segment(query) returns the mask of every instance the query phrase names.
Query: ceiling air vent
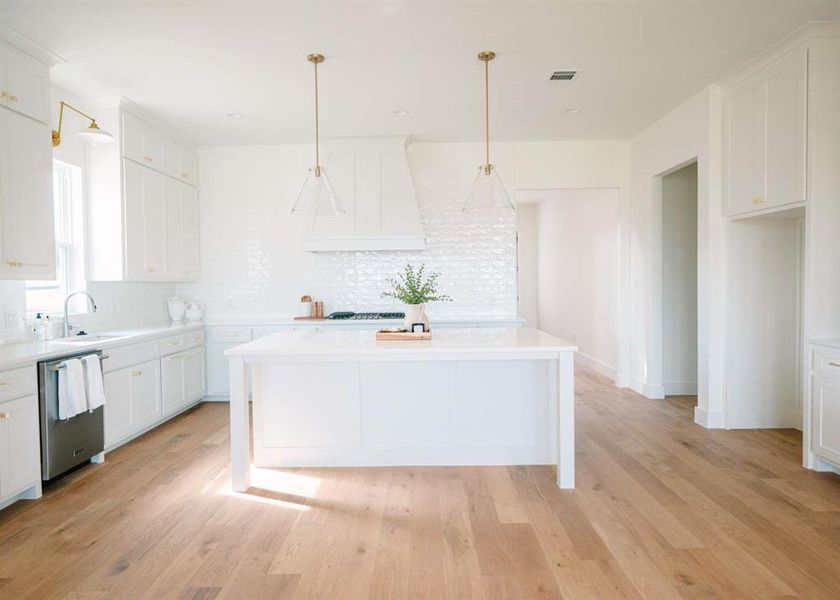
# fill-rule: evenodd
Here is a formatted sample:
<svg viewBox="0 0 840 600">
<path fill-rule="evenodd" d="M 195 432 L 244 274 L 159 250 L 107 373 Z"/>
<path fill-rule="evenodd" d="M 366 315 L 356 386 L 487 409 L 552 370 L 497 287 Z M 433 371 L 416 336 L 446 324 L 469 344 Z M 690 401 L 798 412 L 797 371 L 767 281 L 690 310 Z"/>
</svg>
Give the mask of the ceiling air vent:
<svg viewBox="0 0 840 600">
<path fill-rule="evenodd" d="M 573 80 L 577 73 L 577 71 L 553 71 L 550 76 L 549 81 L 569 81 Z"/>
</svg>

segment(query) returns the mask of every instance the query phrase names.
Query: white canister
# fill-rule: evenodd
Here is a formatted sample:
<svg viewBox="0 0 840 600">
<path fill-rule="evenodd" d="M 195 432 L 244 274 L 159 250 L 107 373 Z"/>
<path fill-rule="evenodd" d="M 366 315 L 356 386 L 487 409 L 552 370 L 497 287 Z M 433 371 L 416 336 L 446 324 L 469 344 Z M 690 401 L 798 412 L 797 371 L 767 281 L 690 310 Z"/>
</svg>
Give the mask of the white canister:
<svg viewBox="0 0 840 600">
<path fill-rule="evenodd" d="M 184 299 L 178 296 L 170 298 L 167 302 L 169 315 L 173 323 L 178 323 L 183 321 L 186 310 L 186 303 Z"/>
<path fill-rule="evenodd" d="M 191 302 L 186 304 L 186 314 L 187 320 L 192 322 L 199 321 L 203 320 L 204 312 L 203 305 L 198 302 Z"/>
</svg>

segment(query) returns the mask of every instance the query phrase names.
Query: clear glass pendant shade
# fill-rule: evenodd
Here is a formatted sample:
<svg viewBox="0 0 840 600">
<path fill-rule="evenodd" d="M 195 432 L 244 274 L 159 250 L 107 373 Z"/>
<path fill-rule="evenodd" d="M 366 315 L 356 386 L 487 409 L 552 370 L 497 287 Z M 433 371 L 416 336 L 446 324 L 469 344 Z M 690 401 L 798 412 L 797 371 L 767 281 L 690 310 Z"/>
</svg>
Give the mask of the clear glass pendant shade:
<svg viewBox="0 0 840 600">
<path fill-rule="evenodd" d="M 310 212 L 316 215 L 343 215 L 345 212 L 328 178 L 326 171 L 322 168 L 312 167 L 309 171 L 291 212 L 295 214 Z"/>
<path fill-rule="evenodd" d="M 508 195 L 496 170 L 493 165 L 481 165 L 478 170 L 478 174 L 468 195 L 463 208 L 464 212 L 492 210 L 510 210 L 516 208 Z"/>
</svg>

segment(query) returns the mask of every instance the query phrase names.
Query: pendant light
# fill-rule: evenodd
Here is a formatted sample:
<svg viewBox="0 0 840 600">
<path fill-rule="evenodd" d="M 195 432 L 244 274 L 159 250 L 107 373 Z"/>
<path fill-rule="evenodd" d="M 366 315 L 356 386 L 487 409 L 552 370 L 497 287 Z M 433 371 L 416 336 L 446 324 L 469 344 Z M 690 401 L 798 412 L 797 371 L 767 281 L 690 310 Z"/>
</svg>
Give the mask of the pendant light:
<svg viewBox="0 0 840 600">
<path fill-rule="evenodd" d="M 309 169 L 308 173 L 291 212 L 295 214 L 300 213 L 313 213 L 316 215 L 341 215 L 345 213 L 327 176 L 326 170 L 320 164 L 319 138 L 318 65 L 326 60 L 322 54 L 311 54 L 307 56 L 307 60 L 314 65 L 315 133 L 315 166 Z"/>
<path fill-rule="evenodd" d="M 497 55 L 492 51 L 483 51 L 478 54 L 478 59 L 484 63 L 485 71 L 485 163 L 478 168 L 478 173 L 463 207 L 463 211 L 504 210 L 516 209 L 506 192 L 495 167 L 490 161 L 490 130 L 489 107 L 489 64 Z"/>
</svg>

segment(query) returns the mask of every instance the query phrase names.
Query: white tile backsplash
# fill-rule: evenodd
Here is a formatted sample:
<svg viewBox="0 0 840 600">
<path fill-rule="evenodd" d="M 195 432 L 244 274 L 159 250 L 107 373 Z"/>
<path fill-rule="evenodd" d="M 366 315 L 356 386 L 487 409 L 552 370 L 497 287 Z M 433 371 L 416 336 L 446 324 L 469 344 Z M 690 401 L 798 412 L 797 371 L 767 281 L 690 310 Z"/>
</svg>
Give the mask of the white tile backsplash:
<svg viewBox="0 0 840 600">
<path fill-rule="evenodd" d="M 406 263 L 427 264 L 427 269 L 441 272 L 440 289 L 455 301 L 435 304 L 427 308 L 432 318 L 511 318 L 517 315 L 516 282 L 516 220 L 513 211 L 496 214 L 465 214 L 460 211 L 481 156 L 479 144 L 419 144 L 409 147 L 409 159 L 427 241 L 426 251 L 307 253 L 300 247 L 306 223 L 289 215 L 288 210 L 304 175 L 309 153 L 296 146 L 205 148 L 201 155 L 201 279 L 194 283 L 177 284 L 178 295 L 205 303 L 206 318 L 217 319 L 259 315 L 294 315 L 300 295 L 307 294 L 325 302 L 325 310 L 399 310 L 399 304 L 380 296 L 388 287 L 387 278 L 400 272 Z M 513 175 L 512 165 L 501 173 Z"/>
</svg>

